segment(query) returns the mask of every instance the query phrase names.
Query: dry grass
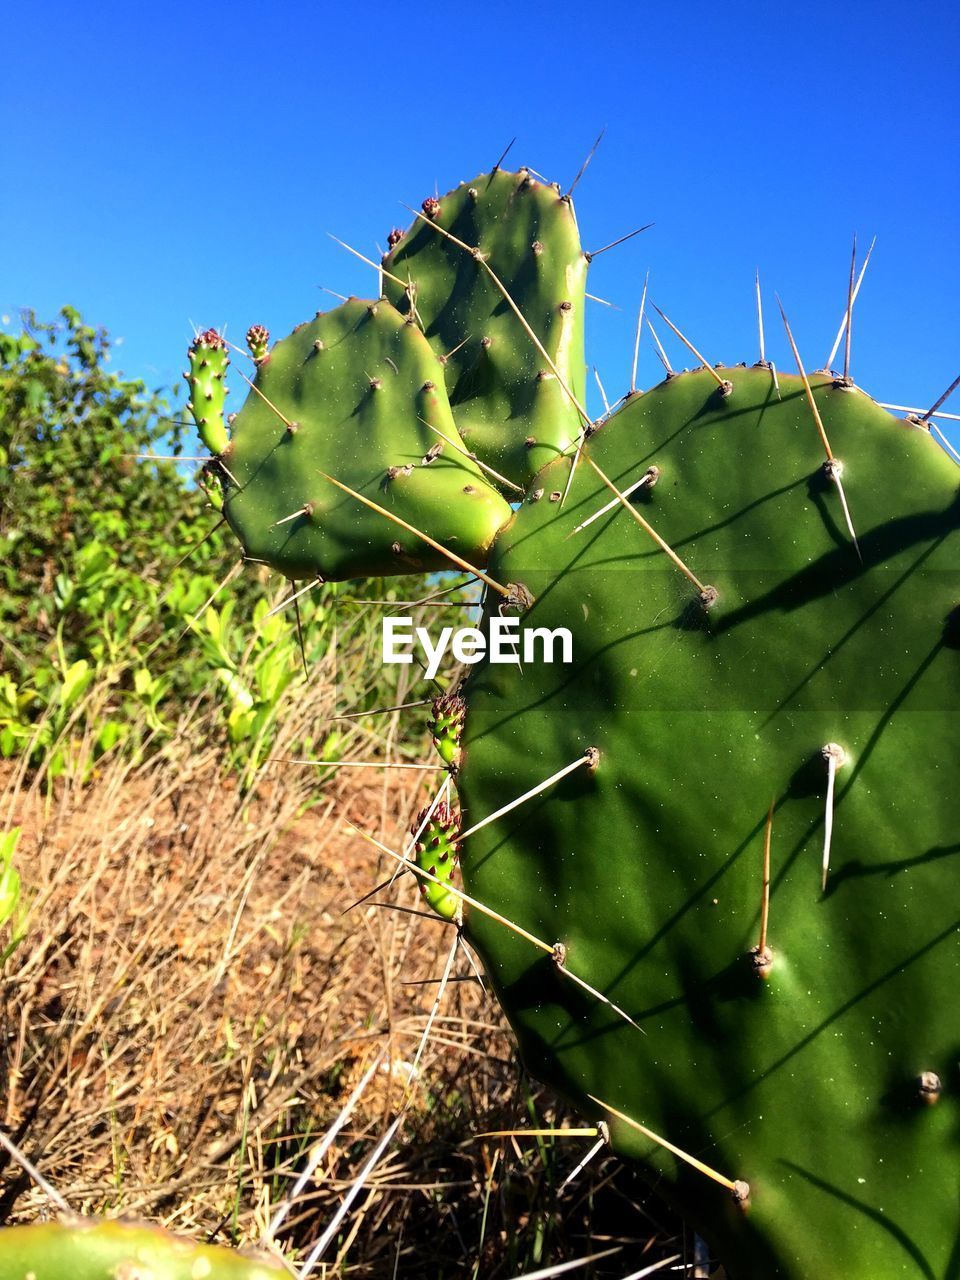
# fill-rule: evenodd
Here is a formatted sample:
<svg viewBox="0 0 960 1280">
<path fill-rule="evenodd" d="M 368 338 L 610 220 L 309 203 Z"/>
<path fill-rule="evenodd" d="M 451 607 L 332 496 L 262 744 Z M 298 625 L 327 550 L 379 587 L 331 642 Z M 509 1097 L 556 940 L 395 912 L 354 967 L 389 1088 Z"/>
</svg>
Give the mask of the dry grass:
<svg viewBox="0 0 960 1280">
<path fill-rule="evenodd" d="M 318 790 L 313 770 L 273 763 L 263 766 L 247 791 L 223 771 L 209 721 L 195 708 L 185 715 L 174 747 L 137 766 L 117 758 L 84 783 L 65 778 L 48 791 L 20 768 L 7 770 L 0 822 L 24 826 L 17 862 L 35 898 L 27 939 L 6 966 L 0 985 L 0 1124 L 76 1211 L 143 1215 L 202 1238 L 248 1243 L 262 1239 L 273 1212 L 367 1066 L 383 1051 L 383 1064 L 279 1231 L 279 1246 L 294 1263 L 318 1237 L 400 1105 L 409 1102 L 399 1133 L 350 1211 L 316 1275 L 508 1277 L 620 1244 L 622 1252 L 576 1275 L 622 1276 L 685 1247 L 664 1228 L 633 1173 L 601 1153 L 565 1191 L 559 1185 L 590 1146 L 589 1138 L 475 1141 L 481 1130 L 577 1123 L 522 1077 L 502 1016 L 471 975 L 462 951 L 417 1071 L 411 1068 L 453 937 L 449 925 L 420 913 L 416 887 L 405 877 L 381 896 L 407 911 L 364 904 L 344 916 L 345 908 L 393 870 L 343 826 L 347 816 L 396 849 L 440 774 L 341 769 Z M 275 753 L 336 712 L 333 671 L 321 669 L 298 694 Z M 31 1221 L 49 1209 L 43 1192 L 0 1152 L 0 1221 Z M 397 759 L 400 719 L 393 715 L 346 722 L 345 757 Z"/>
</svg>

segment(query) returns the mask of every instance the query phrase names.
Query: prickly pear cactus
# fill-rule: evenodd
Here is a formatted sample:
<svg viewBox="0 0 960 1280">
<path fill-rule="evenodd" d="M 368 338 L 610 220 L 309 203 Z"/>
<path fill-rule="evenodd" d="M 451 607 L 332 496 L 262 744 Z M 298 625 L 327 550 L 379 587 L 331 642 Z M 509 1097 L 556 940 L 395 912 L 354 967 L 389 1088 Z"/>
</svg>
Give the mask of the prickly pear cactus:
<svg viewBox="0 0 960 1280">
<path fill-rule="evenodd" d="M 686 372 L 626 401 L 608 420 L 584 427 L 581 317 L 585 269 L 571 204 L 555 188 L 497 170 L 430 202 L 408 232 L 391 232 L 383 279 L 390 302 L 345 304 L 259 356 L 256 384 L 221 453 L 224 511 L 248 552 L 294 578 L 444 567 L 443 545 L 486 573 L 489 629 L 508 603 L 521 607 L 520 642 L 568 630 L 571 654 L 520 665 L 481 663 L 434 707 L 433 740 L 456 781 L 463 810 L 420 815 L 413 871 L 429 904 L 478 949 L 531 1069 L 577 1103 L 711 1241 L 733 1280 L 882 1280 L 960 1276 L 956 1173 L 960 1151 L 960 1045 L 951 995 L 960 975 L 958 940 L 960 603 L 958 471 L 921 422 L 892 418 L 844 376 L 785 377 L 766 364 Z"/>
<path fill-rule="evenodd" d="M 117 1221 L 79 1220 L 75 1222 L 53 1222 L 5 1229 L 0 1237 L 0 1280 L 123 1280 L 264 1280 L 290 1274 L 277 1260 L 246 1258 L 227 1248 L 198 1244 L 153 1226 Z"/>
<path fill-rule="evenodd" d="M 467 907 L 466 934 L 481 952 L 531 1070 L 610 1125 L 614 1149 L 641 1161 L 718 1251 L 734 1277 L 941 1277 L 960 1265 L 956 1187 L 960 1101 L 957 1027 L 951 991 L 960 977 L 957 794 L 951 779 L 960 758 L 957 468 L 924 430 L 893 419 L 862 394 L 816 377 L 816 399 L 834 456 L 841 461 L 855 545 L 800 381 L 756 368 L 721 370 L 734 388 L 725 398 L 708 371 L 683 374 L 632 400 L 589 440 L 565 505 L 529 498 L 494 546 L 491 573 L 522 575 L 536 598 L 521 627 L 571 628 L 574 662 L 477 668 L 466 686 L 467 716 L 458 786 L 471 825 L 596 746 L 601 759 L 469 837 L 461 854 L 465 890 L 539 938 L 563 944 L 564 965 L 630 1015 L 634 1025 L 569 981 L 564 969 L 497 922 Z M 621 505 L 574 533 L 611 495 L 590 461 L 623 490 L 654 462 L 661 476 L 633 502 L 699 581 L 693 584 Z M 763 899 L 762 848 L 772 800 L 769 925 L 758 957 Z M 637 1130 L 635 1121 L 701 1161 L 732 1185 L 719 1183 Z M 562 460 L 538 476 L 537 489 L 562 490 L 570 463 Z M 833 823 L 826 889 L 822 889 L 825 831 Z M 823 752 L 839 744 L 839 768 Z"/>
</svg>

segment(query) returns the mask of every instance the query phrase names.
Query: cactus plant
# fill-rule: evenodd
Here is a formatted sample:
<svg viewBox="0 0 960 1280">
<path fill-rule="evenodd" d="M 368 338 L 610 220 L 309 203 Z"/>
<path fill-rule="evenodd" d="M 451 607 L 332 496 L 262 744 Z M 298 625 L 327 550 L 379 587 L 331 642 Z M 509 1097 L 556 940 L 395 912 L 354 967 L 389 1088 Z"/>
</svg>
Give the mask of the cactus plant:
<svg viewBox="0 0 960 1280">
<path fill-rule="evenodd" d="M 960 826 L 952 766 L 960 754 L 957 474 L 923 417 L 895 419 L 844 375 L 823 371 L 788 376 L 761 362 L 677 373 L 594 424 L 583 410 L 582 318 L 586 265 L 570 200 L 556 188 L 499 168 L 425 204 L 409 230 L 390 232 L 380 301 L 351 300 L 267 350 L 266 331 L 251 329 L 256 380 L 229 437 L 222 425 L 220 348 L 211 330 L 191 348 L 191 399 L 204 439 L 219 462 L 224 512 L 247 553 L 293 579 L 468 566 L 484 580 L 487 633 L 509 605 L 518 610 L 519 643 L 567 628 L 573 651 L 553 662 L 481 663 L 435 703 L 431 733 L 460 797 L 419 815 L 409 868 L 432 908 L 477 948 L 530 1069 L 575 1102 L 713 1244 L 732 1280 L 886 1280 L 960 1275 L 956 1183 L 960 1051 L 950 999 L 959 968 L 957 895 L 950 886 Z"/>
<path fill-rule="evenodd" d="M 336 470 L 349 499 L 401 465 L 403 481 L 386 483 L 394 513 L 405 513 L 402 566 L 444 564 L 414 529 L 463 549 L 494 583 L 521 583 L 519 633 L 570 629 L 571 661 L 479 666 L 434 706 L 433 739 L 457 783 L 463 818 L 445 807 L 420 816 L 413 863 L 425 900 L 477 947 L 530 1068 L 580 1106 L 714 1244 L 735 1280 L 953 1276 L 957 1270 L 958 1045 L 949 996 L 957 973 L 957 895 L 943 887 L 958 851 L 958 807 L 949 764 L 960 756 L 956 469 L 921 419 L 893 419 L 844 374 L 782 375 L 766 362 L 674 374 L 597 424 L 583 414 L 582 304 L 586 264 L 570 200 L 528 174 L 496 170 L 425 204 L 409 231 L 391 233 L 381 304 L 349 303 L 277 345 L 234 429 L 225 513 L 248 551 L 291 576 L 387 571 L 398 532 L 382 505 L 350 503 L 302 476 Z M 456 457 L 427 465 L 423 417 L 457 444 Z M 388 391 L 354 388 L 371 367 L 380 375 L 388 344 L 398 365 Z M 495 484 L 525 491 L 513 515 L 495 498 Z M 488 590 L 485 627 L 503 612 L 503 598 Z M 464 470 L 478 495 L 470 509 L 462 500 Z M 313 427 L 283 436 L 285 415 Z M 468 452 L 498 475 L 482 479 Z M 276 532 L 299 505 L 302 519 Z M 465 891 L 453 883 L 459 856 Z"/>
</svg>

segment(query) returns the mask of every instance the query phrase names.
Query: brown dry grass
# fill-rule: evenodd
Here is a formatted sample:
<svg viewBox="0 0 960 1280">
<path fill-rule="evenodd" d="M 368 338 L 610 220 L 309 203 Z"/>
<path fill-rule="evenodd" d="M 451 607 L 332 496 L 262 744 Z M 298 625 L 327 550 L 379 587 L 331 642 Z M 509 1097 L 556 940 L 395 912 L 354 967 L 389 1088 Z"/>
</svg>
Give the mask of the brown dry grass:
<svg viewBox="0 0 960 1280">
<path fill-rule="evenodd" d="M 385 1049 L 385 1062 L 280 1231 L 280 1247 L 295 1259 L 317 1238 L 400 1104 L 410 1100 L 400 1132 L 341 1228 L 317 1275 L 508 1277 L 621 1243 L 621 1254 L 577 1275 L 621 1276 L 679 1249 L 632 1173 L 602 1154 L 562 1195 L 558 1185 L 589 1147 L 588 1139 L 476 1142 L 480 1130 L 577 1123 L 522 1077 L 502 1016 L 471 977 L 462 953 L 416 1075 L 409 1072 L 451 943 L 450 927 L 420 913 L 416 887 L 405 877 L 383 896 L 408 912 L 367 904 L 341 912 L 393 869 L 343 827 L 347 816 L 396 849 L 440 775 L 342 769 L 318 791 L 310 769 L 268 763 L 245 795 L 223 770 L 209 724 L 196 709 L 184 715 L 176 746 L 137 766 L 117 758 L 84 785 L 66 778 L 49 791 L 18 767 L 6 771 L 0 822 L 24 826 L 17 863 L 35 898 L 27 937 L 0 979 L 0 1124 L 76 1211 L 146 1216 L 202 1238 L 244 1243 L 261 1240 L 273 1211 L 374 1055 Z M 30 1221 L 49 1210 L 44 1194 L 0 1152 L 0 1221 Z M 351 721 L 344 755 L 395 757 L 398 720 Z M 333 714 L 334 684 L 322 673 L 299 698 L 285 741 Z"/>
</svg>

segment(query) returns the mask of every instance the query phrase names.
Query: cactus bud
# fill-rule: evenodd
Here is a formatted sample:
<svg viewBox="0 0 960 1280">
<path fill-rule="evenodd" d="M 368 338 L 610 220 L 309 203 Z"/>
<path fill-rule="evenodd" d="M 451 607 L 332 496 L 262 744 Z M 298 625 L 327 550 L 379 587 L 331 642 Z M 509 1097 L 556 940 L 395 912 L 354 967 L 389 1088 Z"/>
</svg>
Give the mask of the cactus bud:
<svg viewBox="0 0 960 1280">
<path fill-rule="evenodd" d="M 461 695 L 455 691 L 440 695 L 433 700 L 430 728 L 434 744 L 443 761 L 455 772 L 459 765 L 462 754 L 460 744 L 465 714 L 465 702 Z"/>
<path fill-rule="evenodd" d="M 268 348 L 269 342 L 269 332 L 263 325 L 255 324 L 248 329 L 246 336 L 247 345 L 254 360 L 258 365 L 266 362 L 269 358 Z"/>
<path fill-rule="evenodd" d="M 434 806 L 432 815 L 429 809 L 422 810 L 412 831 L 423 828 L 415 843 L 416 866 L 436 879 L 421 881 L 420 891 L 427 904 L 440 916 L 459 923 L 462 915 L 460 898 L 448 888 L 458 861 L 458 845 L 461 821 L 459 812 L 442 802 Z"/>
<path fill-rule="evenodd" d="M 189 409 L 195 420 L 201 440 L 214 456 L 219 456 L 225 452 L 230 441 L 224 421 L 224 407 L 226 392 L 224 377 L 229 362 L 225 340 L 216 329 L 211 328 L 197 335 L 188 351 L 190 368 L 186 376 L 189 392 Z"/>
</svg>

